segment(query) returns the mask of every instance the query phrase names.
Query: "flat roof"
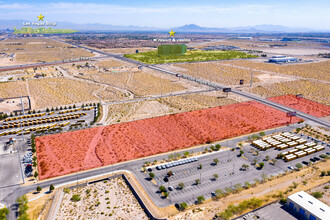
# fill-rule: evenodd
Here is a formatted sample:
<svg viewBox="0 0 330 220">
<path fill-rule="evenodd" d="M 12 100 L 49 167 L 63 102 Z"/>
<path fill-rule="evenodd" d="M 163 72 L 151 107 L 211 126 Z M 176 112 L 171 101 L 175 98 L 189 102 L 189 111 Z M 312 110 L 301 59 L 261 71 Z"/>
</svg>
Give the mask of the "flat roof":
<svg viewBox="0 0 330 220">
<path fill-rule="evenodd" d="M 301 207 L 309 212 L 316 217 L 322 219 L 328 219 L 328 218 L 330 215 L 330 207 L 319 200 L 315 198 L 307 193 L 303 191 L 299 191 L 301 192 L 298 192 L 289 196 L 288 198 Z"/>
</svg>

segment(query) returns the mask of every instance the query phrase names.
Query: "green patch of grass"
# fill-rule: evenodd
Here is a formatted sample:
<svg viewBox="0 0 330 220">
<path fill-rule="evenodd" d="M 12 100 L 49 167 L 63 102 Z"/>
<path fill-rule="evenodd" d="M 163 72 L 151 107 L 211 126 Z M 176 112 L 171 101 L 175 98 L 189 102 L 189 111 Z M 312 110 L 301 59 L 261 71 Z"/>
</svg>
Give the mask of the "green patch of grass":
<svg viewBox="0 0 330 220">
<path fill-rule="evenodd" d="M 128 54 L 124 55 L 125 57 L 139 61 L 148 64 L 158 64 L 166 63 L 189 62 L 203 61 L 218 60 L 235 59 L 248 58 L 258 57 L 257 56 L 236 51 L 207 51 L 195 50 L 191 50 L 186 53 L 182 55 L 158 55 L 157 51 L 151 51 L 134 54 Z"/>
</svg>

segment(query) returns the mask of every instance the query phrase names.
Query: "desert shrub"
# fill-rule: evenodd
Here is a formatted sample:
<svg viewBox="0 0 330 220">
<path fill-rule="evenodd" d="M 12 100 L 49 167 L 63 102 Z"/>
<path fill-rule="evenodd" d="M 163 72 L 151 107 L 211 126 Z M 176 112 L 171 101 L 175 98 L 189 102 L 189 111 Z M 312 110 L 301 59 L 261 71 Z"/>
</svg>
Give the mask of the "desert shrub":
<svg viewBox="0 0 330 220">
<path fill-rule="evenodd" d="M 313 196 L 318 199 L 323 197 L 322 193 L 317 191 L 317 192 L 312 193 Z"/>
<path fill-rule="evenodd" d="M 79 194 L 75 194 L 71 197 L 71 201 L 76 202 L 80 201 L 81 199 Z"/>
</svg>

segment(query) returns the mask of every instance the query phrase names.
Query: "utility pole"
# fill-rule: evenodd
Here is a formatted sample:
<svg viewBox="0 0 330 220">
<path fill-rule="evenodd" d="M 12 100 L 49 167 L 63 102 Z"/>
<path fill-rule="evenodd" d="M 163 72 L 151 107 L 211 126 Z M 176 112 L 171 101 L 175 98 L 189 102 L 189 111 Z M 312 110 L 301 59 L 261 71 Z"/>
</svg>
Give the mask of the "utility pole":
<svg viewBox="0 0 330 220">
<path fill-rule="evenodd" d="M 162 78 L 160 78 L 161 90 L 161 98 L 162 96 Z"/>
<path fill-rule="evenodd" d="M 25 115 L 23 103 L 22 98 L 22 94 L 20 97 L 21 102 L 22 110 L 23 115 Z"/>
<path fill-rule="evenodd" d="M 102 104 L 101 99 L 101 86 L 100 84 L 99 93 L 100 105 Z"/>
<path fill-rule="evenodd" d="M 252 87 L 252 83 L 253 75 L 253 71 L 251 71 L 251 78 L 250 87 Z"/>
</svg>

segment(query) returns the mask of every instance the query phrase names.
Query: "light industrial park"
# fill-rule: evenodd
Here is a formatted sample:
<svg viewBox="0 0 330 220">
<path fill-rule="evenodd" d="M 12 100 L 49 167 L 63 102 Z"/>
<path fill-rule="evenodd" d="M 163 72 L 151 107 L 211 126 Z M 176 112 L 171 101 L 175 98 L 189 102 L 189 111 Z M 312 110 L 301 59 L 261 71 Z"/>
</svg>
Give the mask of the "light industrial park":
<svg viewBox="0 0 330 220">
<path fill-rule="evenodd" d="M 51 219 L 157 219 L 161 220 L 234 219 L 246 220 L 261 219 L 293 219 L 326 220 L 330 214 L 330 85 L 330 36 L 328 31 L 316 31 L 273 25 L 261 25 L 232 28 L 212 28 L 199 26 L 194 24 L 164 28 L 98 24 L 77 24 L 58 21 L 56 15 L 38 12 L 35 16 L 18 20 L 0 20 L 0 219 Z M 0 1 L 0 12 L 5 8 L 12 9 Z M 102 7 L 109 9 L 115 6 L 104 3 Z M 212 17 L 212 9 L 205 8 L 196 14 L 209 10 Z M 75 10 L 79 10 L 85 3 L 81 2 Z M 150 8 L 140 13 L 153 13 Z M 96 3 L 91 8 L 100 6 Z"/>
</svg>

